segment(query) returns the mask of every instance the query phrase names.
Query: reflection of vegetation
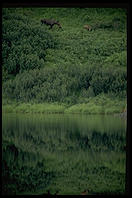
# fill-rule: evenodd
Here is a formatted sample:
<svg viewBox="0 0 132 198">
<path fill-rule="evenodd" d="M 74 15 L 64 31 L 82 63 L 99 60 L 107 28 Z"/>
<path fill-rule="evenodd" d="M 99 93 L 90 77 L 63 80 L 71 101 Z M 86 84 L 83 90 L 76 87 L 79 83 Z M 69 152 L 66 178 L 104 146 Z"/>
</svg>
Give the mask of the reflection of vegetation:
<svg viewBox="0 0 132 198">
<path fill-rule="evenodd" d="M 3 194 L 16 194 L 17 192 L 21 193 L 20 192 L 32 191 L 36 191 L 38 188 L 43 187 L 43 189 L 50 184 L 51 181 L 54 176 L 55 175 L 53 171 L 48 172 L 48 171 L 45 170 L 45 165 L 44 161 L 40 162 L 37 163 L 35 167 L 31 167 L 26 165 L 23 165 L 22 160 L 20 165 L 20 163 L 17 163 L 21 160 L 19 158 L 20 155 L 21 157 L 21 151 L 19 151 L 19 156 L 16 157 L 16 152 L 15 153 L 14 150 L 15 147 L 15 151 L 17 151 L 17 155 L 18 155 L 18 151 L 16 147 L 12 144 L 13 145 L 7 145 L 7 147 L 3 150 L 4 154 L 4 158 L 2 161 L 2 178 L 3 182 L 2 189 Z M 11 158 L 7 158 L 9 157 L 9 154 Z M 15 156 L 15 160 L 14 159 Z"/>
<path fill-rule="evenodd" d="M 92 131 L 90 135 L 88 134 L 81 134 L 81 131 L 76 130 L 64 130 L 63 134 L 61 137 L 59 134 L 57 135 L 55 130 L 49 131 L 48 135 L 47 133 L 43 131 L 41 132 L 45 134 L 36 134 L 38 133 L 36 129 L 34 129 L 35 134 L 32 134 L 32 128 L 27 131 L 28 132 L 21 131 L 21 136 L 16 139 L 17 143 L 18 142 L 22 140 L 24 141 L 20 143 L 23 147 L 28 143 L 27 147 L 31 147 L 34 151 L 38 146 L 41 148 L 48 151 L 62 151 L 75 150 L 73 151 L 82 149 L 84 150 L 91 149 L 94 151 L 123 151 L 125 148 L 125 137 L 123 137 L 114 131 L 113 133 L 109 134 L 105 132 L 101 134 L 99 131 Z"/>
<path fill-rule="evenodd" d="M 96 161 L 93 157 L 89 157 L 89 153 L 82 153 L 86 156 L 81 156 L 81 153 L 72 153 L 74 154 L 69 153 L 69 158 L 66 153 L 60 154 L 63 156 L 58 158 L 55 151 L 54 155 L 48 153 L 47 157 L 43 160 L 36 162 L 36 165 L 32 166 L 24 165 L 17 162 L 21 161 L 19 156 L 15 161 L 8 158 L 9 150 L 4 150 L 4 151 L 4 158 L 2 161 L 2 178 L 3 182 L 2 189 L 3 194 L 19 194 L 23 193 L 30 192 L 30 194 L 39 193 L 41 194 L 46 192 L 49 188 L 51 194 L 58 191 L 59 194 L 63 194 L 72 193 L 79 194 L 84 188 L 88 188 L 91 194 L 106 193 L 104 194 L 115 193 L 122 193 L 124 190 L 124 185 L 125 175 L 123 170 L 123 173 L 118 170 L 114 170 L 112 165 L 112 163 L 110 167 L 111 154 L 109 152 L 109 158 L 104 158 L 102 162 L 100 160 Z M 13 160 L 13 153 L 9 153 L 11 154 Z M 21 153 L 19 150 L 19 154 L 21 157 Z M 111 159 L 114 160 L 118 157 Z M 120 164 L 122 162 L 117 162 Z"/>
<path fill-rule="evenodd" d="M 86 189 L 88 189 L 90 194 L 113 194 L 111 193 L 118 194 L 124 193 L 125 185 L 125 151 L 123 147 L 125 146 L 125 137 L 124 130 L 114 126 L 115 130 L 106 128 L 103 132 L 99 127 L 92 128 L 95 123 L 95 116 L 91 128 L 87 128 L 90 124 L 86 118 L 88 117 L 79 117 L 76 119 L 73 117 L 64 121 L 64 117 L 57 115 L 39 116 L 36 124 L 36 115 L 33 117 L 26 115 L 17 116 L 17 118 L 13 116 L 6 116 L 6 120 L 3 120 L 3 143 L 2 148 L 3 152 L 2 165 L 2 178 L 3 182 L 2 189 L 2 194 L 41 194 L 45 193 L 49 190 L 51 194 L 59 193 L 57 194 L 80 194 Z M 109 117 L 108 123 L 112 122 Z M 102 128 L 100 120 L 99 122 Z M 118 123 L 115 119 L 116 124 Z"/>
<path fill-rule="evenodd" d="M 95 131 L 92 133 L 92 137 L 91 139 L 93 148 L 95 148 L 95 150 L 103 150 L 104 147 L 104 149 L 113 150 L 118 150 L 116 151 L 121 150 L 119 151 L 124 150 L 125 144 L 125 139 L 121 136 L 116 133 L 110 134 L 112 135 L 107 135 L 107 133 L 100 134 L 99 132 Z"/>
</svg>

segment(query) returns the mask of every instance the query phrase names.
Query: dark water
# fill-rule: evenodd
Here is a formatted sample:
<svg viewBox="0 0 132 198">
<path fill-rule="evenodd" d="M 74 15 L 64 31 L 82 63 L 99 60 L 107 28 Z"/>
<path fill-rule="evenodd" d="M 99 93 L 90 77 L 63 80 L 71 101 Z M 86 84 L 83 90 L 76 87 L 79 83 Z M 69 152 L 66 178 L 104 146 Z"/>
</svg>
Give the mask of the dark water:
<svg viewBox="0 0 132 198">
<path fill-rule="evenodd" d="M 126 122 L 120 118 L 111 116 L 91 115 L 70 115 L 56 114 L 52 115 L 36 114 L 33 115 L 29 114 L 13 114 L 3 114 L 2 121 L 2 193 L 10 195 L 15 194 L 57 194 L 61 195 L 65 194 L 69 195 L 92 194 L 125 194 L 126 157 Z"/>
</svg>

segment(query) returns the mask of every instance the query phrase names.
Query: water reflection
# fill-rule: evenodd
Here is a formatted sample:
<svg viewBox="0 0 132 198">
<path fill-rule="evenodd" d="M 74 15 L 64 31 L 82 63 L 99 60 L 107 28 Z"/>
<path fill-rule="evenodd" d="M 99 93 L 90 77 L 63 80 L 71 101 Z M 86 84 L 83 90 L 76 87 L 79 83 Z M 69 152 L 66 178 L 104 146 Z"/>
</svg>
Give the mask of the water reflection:
<svg viewBox="0 0 132 198">
<path fill-rule="evenodd" d="M 112 194 L 110 193 L 119 194 L 124 193 L 125 189 L 125 156 L 126 134 L 126 130 L 125 121 L 117 117 L 110 116 L 66 115 L 46 115 L 38 114 L 34 115 L 24 114 L 25 115 L 17 114 L 3 114 L 2 127 L 2 148 L 3 152 L 2 159 L 3 164 L 2 166 L 3 170 L 2 175 L 3 182 L 2 189 L 3 194 L 64 194 L 74 194 L 78 195 L 85 191 L 91 194 Z"/>
</svg>

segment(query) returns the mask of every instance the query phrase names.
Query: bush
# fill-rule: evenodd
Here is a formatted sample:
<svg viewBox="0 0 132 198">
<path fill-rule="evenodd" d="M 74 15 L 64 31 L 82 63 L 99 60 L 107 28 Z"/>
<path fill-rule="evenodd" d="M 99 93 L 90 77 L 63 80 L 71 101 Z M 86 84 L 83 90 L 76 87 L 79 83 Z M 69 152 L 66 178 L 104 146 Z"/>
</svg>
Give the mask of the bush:
<svg viewBox="0 0 132 198">
<path fill-rule="evenodd" d="M 104 37 L 103 37 L 99 35 L 97 38 L 96 42 L 95 40 L 93 47 L 92 45 L 92 53 L 97 54 L 95 55 L 107 57 L 112 55 L 112 54 L 121 52 L 126 50 L 127 49 L 127 45 L 126 38 L 125 39 L 124 35 L 117 39 L 116 37 L 114 38 L 115 37 L 111 38 L 108 38 L 108 35 L 104 35 Z"/>
<path fill-rule="evenodd" d="M 106 59 L 104 62 L 104 66 L 106 66 L 107 67 L 113 65 L 111 66 L 120 67 L 126 67 L 127 65 L 127 52 L 125 51 L 120 52 L 122 53 L 115 53 L 108 57 Z"/>
<path fill-rule="evenodd" d="M 3 13 L 2 34 L 2 51 L 3 71 L 5 72 L 15 75 L 20 72 L 23 72 L 24 70 L 28 70 L 36 68 L 40 68 L 44 67 L 45 63 L 45 59 L 46 51 L 47 49 L 52 48 L 54 49 L 57 45 L 57 43 L 49 33 L 40 25 L 35 25 L 35 23 L 29 18 L 28 17 L 21 14 L 16 13 L 14 14 L 9 12 L 5 12 Z"/>
<path fill-rule="evenodd" d="M 113 73 L 112 67 L 104 68 L 94 68 L 96 71 L 88 70 L 87 74 L 86 71 L 81 69 L 80 67 L 75 65 L 74 67 L 72 66 L 60 68 L 60 67 L 39 69 L 29 70 L 29 72 L 24 72 L 16 75 L 15 79 L 9 80 L 3 83 L 3 94 L 8 97 L 16 99 L 24 102 L 28 102 L 32 100 L 39 102 L 54 102 L 58 101 L 61 102 L 65 102 L 69 104 L 75 104 L 80 100 L 79 97 L 88 98 L 96 96 L 101 93 L 109 93 L 111 92 L 117 95 L 125 95 L 126 87 L 126 72 L 118 67 Z"/>
<path fill-rule="evenodd" d="M 109 93 L 107 92 L 111 91 L 115 93 L 119 93 L 118 94 L 123 91 L 126 90 L 126 72 L 123 72 L 125 71 L 119 68 L 117 68 L 112 70 L 112 67 L 108 68 L 103 68 L 97 69 L 94 73 L 94 74 L 90 83 L 93 88 L 95 95 L 97 95 L 103 92 L 105 93 Z"/>
<path fill-rule="evenodd" d="M 13 98 L 25 102 L 31 101 L 31 99 L 40 102 L 44 101 L 51 102 L 59 101 L 63 102 L 64 98 L 68 96 L 72 96 L 71 101 L 74 102 L 75 98 L 73 93 L 77 91 L 77 89 L 78 83 L 76 78 L 68 76 L 69 75 L 73 76 L 72 75 L 73 73 L 69 74 L 67 70 L 63 75 L 63 71 L 59 71 L 58 67 L 54 69 L 52 68 L 43 68 L 45 69 L 37 70 L 31 70 L 27 73 L 26 71 L 20 74 L 17 74 L 16 78 L 13 80 L 6 81 L 3 85 L 3 94 L 9 98 Z"/>
<path fill-rule="evenodd" d="M 65 102 L 69 104 L 82 103 L 87 103 L 89 99 L 102 93 L 107 93 L 122 97 L 126 97 L 126 74 L 127 52 L 126 54 L 127 44 L 125 28 L 126 20 L 126 11 L 122 9 L 90 8 L 75 8 L 71 9 L 63 8 L 55 8 L 21 9 L 13 8 L 11 9 L 3 8 L 2 35 L 2 66 L 3 93 L 6 97 L 24 102 L 28 102 L 32 100 L 34 102 Z M 49 30 L 47 26 L 39 24 L 43 13 L 46 18 L 53 16 L 55 20 L 63 14 L 62 23 L 65 31 L 56 31 L 56 28 Z M 87 31 L 83 29 L 83 25 L 87 22 L 88 18 L 91 26 L 98 25 L 93 31 Z M 73 19 L 69 21 L 66 20 L 68 16 Z M 115 27 L 117 23 L 121 27 Z M 120 31 L 122 28 L 123 32 Z"/>
<path fill-rule="evenodd" d="M 95 95 L 93 89 L 90 85 L 88 89 L 89 90 L 83 89 L 81 91 L 80 97 L 87 98 L 96 96 Z"/>
</svg>

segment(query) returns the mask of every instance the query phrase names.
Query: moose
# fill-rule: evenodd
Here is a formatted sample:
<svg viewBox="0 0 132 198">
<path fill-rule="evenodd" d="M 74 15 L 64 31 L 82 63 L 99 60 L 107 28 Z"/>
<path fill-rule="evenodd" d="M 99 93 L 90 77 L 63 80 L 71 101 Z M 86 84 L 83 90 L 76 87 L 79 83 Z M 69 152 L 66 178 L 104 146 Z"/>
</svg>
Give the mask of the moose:
<svg viewBox="0 0 132 198">
<path fill-rule="evenodd" d="M 84 29 L 88 29 L 86 30 L 91 31 L 92 29 L 93 28 L 89 25 L 84 25 Z"/>
<path fill-rule="evenodd" d="M 41 24 L 45 24 L 50 26 L 50 29 L 52 29 L 52 28 L 55 24 L 59 26 L 58 27 L 62 29 L 61 24 L 60 25 L 59 21 L 52 20 L 48 19 L 41 19 Z"/>
</svg>

